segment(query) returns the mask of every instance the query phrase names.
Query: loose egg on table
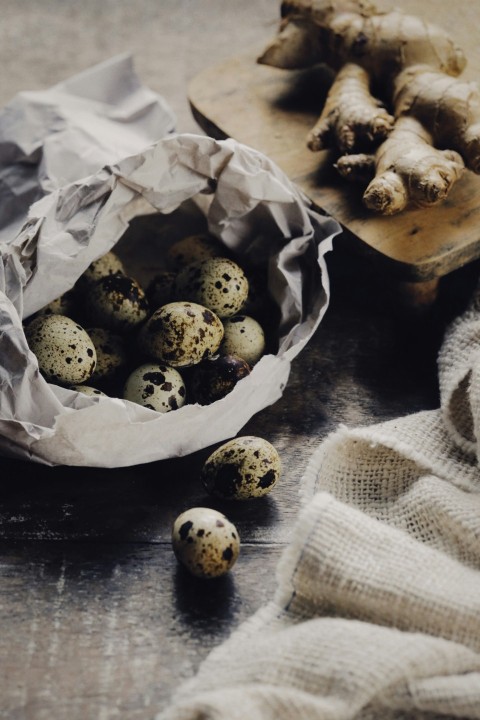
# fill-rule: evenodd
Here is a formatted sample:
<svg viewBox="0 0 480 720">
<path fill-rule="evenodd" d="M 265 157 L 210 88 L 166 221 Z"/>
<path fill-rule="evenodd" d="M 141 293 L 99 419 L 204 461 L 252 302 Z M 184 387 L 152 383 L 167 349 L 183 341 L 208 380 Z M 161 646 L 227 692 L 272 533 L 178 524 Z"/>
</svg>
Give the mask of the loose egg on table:
<svg viewBox="0 0 480 720">
<path fill-rule="evenodd" d="M 146 363 L 132 371 L 127 379 L 123 394 L 124 399 L 128 400 L 161 413 L 165 413 L 182 407 L 186 400 L 186 389 L 182 377 L 178 371 L 173 368 L 163 364 Z"/>
<path fill-rule="evenodd" d="M 39 317 L 28 324 L 25 331 L 28 344 L 32 352 L 36 355 L 41 372 L 48 381 L 68 385 L 85 383 L 92 375 L 96 364 L 96 352 L 93 342 L 85 330 L 72 319 L 62 315 L 53 314 Z"/>
<path fill-rule="evenodd" d="M 279 479 L 281 472 L 281 460 L 279 454 L 272 444 L 262 438 L 254 436 L 243 436 L 231 440 L 218 447 L 207 459 L 201 471 L 200 477 L 206 489 L 211 494 L 226 499 L 244 500 L 261 497 L 270 492 Z"/>
<path fill-rule="evenodd" d="M 175 298 L 192 301 L 205 306 L 217 314 L 221 319 L 233 316 L 238 313 L 247 300 L 249 287 L 247 278 L 241 267 L 232 260 L 222 257 L 216 257 L 201 262 L 193 263 L 187 266 L 176 276 L 174 290 Z"/>
<path fill-rule="evenodd" d="M 138 340 L 140 350 L 147 355 L 174 367 L 188 367 L 194 365 L 211 356 L 217 351 L 223 337 L 223 324 L 215 313 L 203 306 L 190 302 L 173 302 L 165 305 L 154 312 L 140 331 Z"/>
<path fill-rule="evenodd" d="M 179 562 L 193 575 L 200 578 L 213 578 L 221 576 L 230 570 L 238 558 L 240 550 L 240 539 L 236 527 L 221 513 L 213 509 L 202 507 L 196 507 L 188 510 L 179 515 L 173 524 L 172 533 L 172 548 Z"/>
</svg>

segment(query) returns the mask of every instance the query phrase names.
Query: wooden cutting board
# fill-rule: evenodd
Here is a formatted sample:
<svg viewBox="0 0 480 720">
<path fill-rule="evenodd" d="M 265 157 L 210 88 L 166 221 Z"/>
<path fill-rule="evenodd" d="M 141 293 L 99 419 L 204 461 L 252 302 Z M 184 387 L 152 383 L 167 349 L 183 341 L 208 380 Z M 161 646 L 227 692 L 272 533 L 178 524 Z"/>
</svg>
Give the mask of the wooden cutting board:
<svg viewBox="0 0 480 720">
<path fill-rule="evenodd" d="M 231 137 L 266 154 L 307 194 L 317 208 L 337 219 L 345 230 L 345 240 L 353 249 L 368 253 L 398 279 L 414 283 L 434 280 L 480 257 L 480 177 L 466 170 L 446 200 L 433 208 L 408 210 L 394 217 L 379 217 L 364 208 L 361 202 L 361 189 L 341 181 L 332 168 L 328 152 L 313 153 L 306 148 L 305 138 L 321 109 L 327 85 L 324 70 L 320 67 L 302 71 L 286 71 L 257 64 L 256 59 L 271 37 L 266 37 L 264 46 L 249 49 L 243 54 L 206 69 L 194 78 L 188 89 L 189 100 L 196 120 L 205 132 L 217 138 Z M 453 35 L 468 57 L 468 65 L 462 77 L 473 79 L 480 74 L 480 58 L 476 29 L 480 24 L 480 2 L 432 0 L 421 7 L 423 16 L 434 6 L 436 23 L 448 28 L 451 21 L 458 32 Z M 468 31 L 458 38 L 462 23 Z"/>
</svg>

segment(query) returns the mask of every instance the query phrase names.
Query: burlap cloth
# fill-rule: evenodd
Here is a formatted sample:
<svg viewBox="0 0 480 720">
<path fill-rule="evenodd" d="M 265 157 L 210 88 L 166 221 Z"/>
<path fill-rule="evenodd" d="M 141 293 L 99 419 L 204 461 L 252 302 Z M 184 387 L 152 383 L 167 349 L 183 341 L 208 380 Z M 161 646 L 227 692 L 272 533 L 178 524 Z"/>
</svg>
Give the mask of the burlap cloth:
<svg viewBox="0 0 480 720">
<path fill-rule="evenodd" d="M 441 408 L 358 429 L 340 428 L 321 443 L 310 460 L 301 486 L 302 506 L 291 545 L 285 551 L 278 567 L 278 587 L 274 598 L 209 655 L 194 678 L 179 688 L 171 706 L 156 718 L 163 720 L 304 720 L 480 718 L 480 473 L 478 467 L 480 431 L 480 293 L 478 289 L 468 310 L 448 328 L 438 360 Z"/>
</svg>

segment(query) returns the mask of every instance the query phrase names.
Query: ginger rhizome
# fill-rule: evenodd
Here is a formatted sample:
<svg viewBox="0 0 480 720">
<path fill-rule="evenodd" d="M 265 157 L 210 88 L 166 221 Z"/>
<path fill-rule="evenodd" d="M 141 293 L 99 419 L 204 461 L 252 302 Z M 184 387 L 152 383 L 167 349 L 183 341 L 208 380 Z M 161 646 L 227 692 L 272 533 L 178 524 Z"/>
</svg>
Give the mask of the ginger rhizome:
<svg viewBox="0 0 480 720">
<path fill-rule="evenodd" d="M 464 54 L 444 30 L 419 18 L 396 11 L 380 13 L 369 0 L 285 0 L 281 7 L 282 19 L 279 33 L 257 61 L 261 63 L 287 69 L 306 68 L 318 63 L 325 63 L 336 73 L 320 117 L 306 139 L 312 151 L 334 148 L 337 154 L 335 166 L 340 174 L 347 179 L 367 184 L 363 198 L 366 206 L 379 213 L 394 214 L 410 205 L 427 206 L 444 199 L 465 167 L 480 175 L 480 92 L 476 83 L 466 82 L 459 77 L 466 64 Z"/>
</svg>

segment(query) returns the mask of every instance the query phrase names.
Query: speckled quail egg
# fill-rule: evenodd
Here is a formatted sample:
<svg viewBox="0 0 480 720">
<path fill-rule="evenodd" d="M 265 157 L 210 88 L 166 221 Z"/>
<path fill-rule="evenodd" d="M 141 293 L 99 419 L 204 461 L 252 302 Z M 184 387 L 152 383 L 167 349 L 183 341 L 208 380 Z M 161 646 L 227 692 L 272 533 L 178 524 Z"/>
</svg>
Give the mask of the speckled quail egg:
<svg viewBox="0 0 480 720">
<path fill-rule="evenodd" d="M 206 360 L 193 368 L 189 386 L 192 392 L 194 401 L 204 406 L 222 398 L 232 391 L 236 384 L 250 373 L 251 369 L 248 363 L 241 358 L 231 355 L 225 355 Z"/>
<path fill-rule="evenodd" d="M 178 371 L 164 364 L 145 363 L 133 371 L 127 379 L 123 394 L 124 399 L 126 399 L 161 413 L 165 413 L 179 408 L 184 405 L 186 398 L 186 389 L 182 377 Z"/>
<path fill-rule="evenodd" d="M 110 251 L 91 263 L 80 278 L 80 284 L 92 283 L 106 276 L 121 273 L 125 273 L 125 269 L 123 263 L 115 253 Z"/>
<path fill-rule="evenodd" d="M 143 323 L 149 313 L 149 306 L 144 291 L 134 279 L 121 273 L 117 273 L 103 277 L 90 286 L 86 295 L 87 312 L 92 324 L 98 325 L 112 330 L 123 331 L 133 330 Z"/>
<path fill-rule="evenodd" d="M 172 535 L 172 545 L 175 555 L 180 563 L 193 575 L 200 578 L 213 578 L 221 576 L 228 572 L 237 560 L 240 550 L 240 541 L 237 529 L 223 514 L 213 509 L 202 507 L 196 507 L 188 510 L 179 515 L 173 524 Z"/>
<path fill-rule="evenodd" d="M 35 317 L 39 317 L 45 315 L 57 314 L 69 317 L 74 313 L 75 301 L 75 294 L 72 290 L 66 292 L 46 305 L 35 313 Z"/>
<path fill-rule="evenodd" d="M 105 393 L 104 393 L 98 389 L 91 386 L 85 385 L 71 385 L 70 389 L 92 397 L 98 396 L 102 396 L 106 397 Z"/>
<path fill-rule="evenodd" d="M 96 360 L 96 353 L 94 345 L 86 331 L 73 320 L 65 316 L 53 314 L 39 317 L 32 321 L 26 328 L 26 337 L 30 348 L 37 357 L 40 370 L 47 380 L 56 383 L 69 385 L 85 383 L 91 376 L 95 368 Z"/>
<path fill-rule="evenodd" d="M 174 291 L 176 299 L 187 300 L 201 304 L 215 312 L 221 319 L 233 316 L 238 313 L 246 301 L 248 294 L 248 281 L 243 271 L 238 264 L 228 258 L 218 257 L 199 262 L 192 263 L 179 272 L 176 278 Z"/>
<path fill-rule="evenodd" d="M 168 271 L 162 271 L 154 276 L 146 289 L 146 293 L 149 304 L 152 309 L 157 309 L 173 300 L 173 289 L 176 273 Z"/>
<path fill-rule="evenodd" d="M 216 496 L 226 499 L 244 500 L 264 496 L 271 490 L 280 477 L 281 469 L 281 461 L 278 452 L 267 440 L 254 436 L 244 436 L 230 440 L 216 449 L 207 459 L 201 471 L 201 479 L 208 492 Z"/>
<path fill-rule="evenodd" d="M 200 233 L 185 237 L 171 245 L 167 253 L 167 261 L 170 267 L 175 271 L 179 270 L 190 263 L 201 261 L 214 257 L 225 255 L 226 249 L 222 242 L 209 233 Z"/>
<path fill-rule="evenodd" d="M 145 354 L 155 359 L 174 367 L 188 367 L 194 365 L 211 356 L 217 351 L 223 337 L 223 324 L 214 312 L 198 304 L 189 302 L 173 302 L 165 305 L 154 312 L 139 333 L 138 342 L 140 350 Z"/>
<path fill-rule="evenodd" d="M 92 382 L 100 382 L 113 378 L 120 370 L 126 366 L 128 358 L 124 338 L 104 328 L 86 328 L 87 331 L 96 349 L 97 361 L 95 370 L 92 376 Z"/>
<path fill-rule="evenodd" d="M 264 353 L 265 349 L 265 334 L 260 324 L 253 318 L 243 315 L 237 315 L 224 321 L 224 337 L 219 350 L 221 354 L 241 356 L 248 363 L 253 366 L 261 357 Z"/>
</svg>

